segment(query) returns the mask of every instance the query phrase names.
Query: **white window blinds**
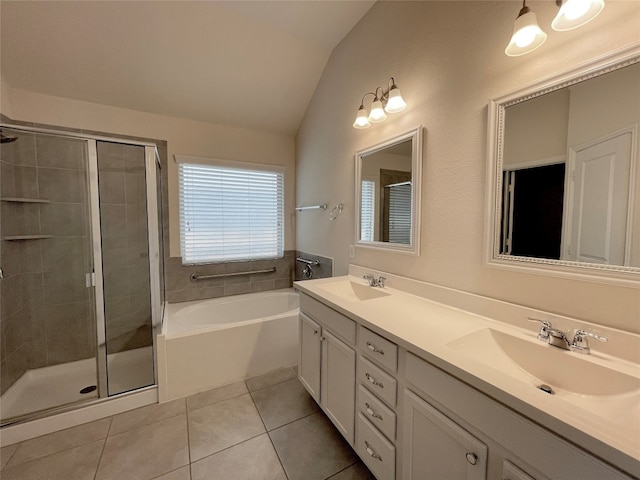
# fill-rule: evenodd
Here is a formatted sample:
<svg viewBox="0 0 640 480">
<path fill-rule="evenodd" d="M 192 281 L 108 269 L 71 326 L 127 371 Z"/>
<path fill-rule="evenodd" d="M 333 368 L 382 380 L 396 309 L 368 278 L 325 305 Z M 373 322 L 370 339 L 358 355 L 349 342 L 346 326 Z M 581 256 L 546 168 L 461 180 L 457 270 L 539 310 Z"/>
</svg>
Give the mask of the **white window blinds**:
<svg viewBox="0 0 640 480">
<path fill-rule="evenodd" d="M 375 182 L 368 180 L 362 180 L 361 197 L 361 236 L 360 240 L 365 241 L 374 241 L 375 217 Z"/>
<path fill-rule="evenodd" d="M 410 244 L 411 240 L 411 203 L 412 187 L 410 182 L 407 182 L 388 186 L 389 204 L 389 242 L 393 243 Z"/>
<path fill-rule="evenodd" d="M 282 257 L 284 248 L 284 211 L 283 172 L 257 169 L 185 163 L 180 162 L 179 167 L 180 228 L 182 263 L 187 264 L 260 259 Z"/>
</svg>

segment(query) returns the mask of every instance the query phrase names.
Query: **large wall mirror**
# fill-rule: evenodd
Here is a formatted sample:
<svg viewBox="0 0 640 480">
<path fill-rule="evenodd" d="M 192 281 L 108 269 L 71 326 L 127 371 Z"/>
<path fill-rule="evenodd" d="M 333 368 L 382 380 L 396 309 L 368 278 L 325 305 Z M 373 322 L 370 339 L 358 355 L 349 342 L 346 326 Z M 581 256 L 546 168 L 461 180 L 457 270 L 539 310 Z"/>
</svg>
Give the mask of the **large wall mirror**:
<svg viewBox="0 0 640 480">
<path fill-rule="evenodd" d="M 356 152 L 356 244 L 364 247 L 381 248 L 415 254 L 419 254 L 419 219 L 422 158 L 422 128 L 418 127 L 381 143 Z"/>
<path fill-rule="evenodd" d="M 487 260 L 491 265 L 530 269 L 539 273 L 580 276 L 590 280 L 637 285 L 640 281 L 640 145 L 638 138 L 640 119 L 640 45 L 635 45 L 493 101 L 489 104 L 489 162 L 487 188 Z"/>
</svg>

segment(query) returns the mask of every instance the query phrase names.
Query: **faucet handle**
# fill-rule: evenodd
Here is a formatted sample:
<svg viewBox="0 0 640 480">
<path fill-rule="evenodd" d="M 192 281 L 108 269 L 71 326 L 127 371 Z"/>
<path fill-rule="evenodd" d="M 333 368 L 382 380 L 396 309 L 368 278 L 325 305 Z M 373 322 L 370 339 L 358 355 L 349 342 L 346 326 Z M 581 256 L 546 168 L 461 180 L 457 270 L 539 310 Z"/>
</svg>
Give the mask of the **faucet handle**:
<svg viewBox="0 0 640 480">
<path fill-rule="evenodd" d="M 382 276 L 378 276 L 380 277 L 377 280 L 377 284 L 380 288 L 384 288 L 385 284 L 385 282 L 387 278 Z"/>
<path fill-rule="evenodd" d="M 541 328 L 538 334 L 537 338 L 540 340 L 545 341 L 549 340 L 549 331 L 552 327 L 551 321 L 536 319 L 538 318 L 528 317 L 527 320 L 531 322 L 537 322 L 541 324 Z"/>
<path fill-rule="evenodd" d="M 589 354 L 590 352 L 590 348 L 588 342 L 588 337 L 593 338 L 603 343 L 608 341 L 607 338 L 582 329 L 578 329 L 575 333 L 573 340 L 571 344 L 571 349 L 576 351 L 580 353 Z"/>
</svg>

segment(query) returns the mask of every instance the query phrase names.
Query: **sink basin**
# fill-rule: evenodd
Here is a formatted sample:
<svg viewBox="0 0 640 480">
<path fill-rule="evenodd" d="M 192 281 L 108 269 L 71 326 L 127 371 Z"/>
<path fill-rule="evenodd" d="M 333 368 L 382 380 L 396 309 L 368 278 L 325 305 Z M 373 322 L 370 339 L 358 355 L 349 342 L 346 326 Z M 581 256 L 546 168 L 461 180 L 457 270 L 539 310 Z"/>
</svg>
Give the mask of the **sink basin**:
<svg viewBox="0 0 640 480">
<path fill-rule="evenodd" d="M 318 288 L 324 290 L 329 293 L 340 297 L 350 302 L 357 302 L 372 299 L 384 297 L 390 294 L 381 289 L 354 282 L 350 280 L 342 280 L 334 282 L 330 282 L 322 285 L 318 285 Z"/>
<path fill-rule="evenodd" d="M 492 329 L 486 328 L 467 335 L 449 343 L 448 346 L 462 352 L 478 361 L 518 378 L 525 379 L 537 386 L 544 384 L 549 386 L 554 390 L 562 390 L 580 395 L 601 396 L 623 394 L 640 389 L 640 378 L 594 363 L 578 353 L 560 349 L 534 339 L 524 338 Z"/>
</svg>

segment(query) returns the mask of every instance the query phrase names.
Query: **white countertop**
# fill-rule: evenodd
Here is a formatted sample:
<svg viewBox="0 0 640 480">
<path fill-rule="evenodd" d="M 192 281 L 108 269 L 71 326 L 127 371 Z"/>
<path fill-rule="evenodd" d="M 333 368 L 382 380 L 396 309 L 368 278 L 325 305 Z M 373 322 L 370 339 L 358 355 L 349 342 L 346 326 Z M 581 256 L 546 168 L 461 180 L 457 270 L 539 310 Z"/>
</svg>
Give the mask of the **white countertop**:
<svg viewBox="0 0 640 480">
<path fill-rule="evenodd" d="M 505 405 L 608 462 L 636 475 L 640 472 L 640 391 L 597 397 L 564 392 L 548 395 L 525 381 L 512 375 L 499 364 L 494 367 L 478 361 L 461 350 L 453 348 L 449 344 L 464 336 L 485 328 L 501 331 L 523 338 L 536 340 L 536 333 L 528 328 L 521 328 L 388 287 L 383 288 L 387 296 L 360 301 L 349 301 L 322 288 L 326 284 L 344 280 L 367 284 L 361 277 L 346 276 L 298 282 L 295 287 L 401 346 Z M 615 369 L 640 378 L 640 366 L 636 363 L 595 352 L 584 360 Z M 579 355 L 574 352 L 565 352 L 569 355 Z"/>
</svg>

